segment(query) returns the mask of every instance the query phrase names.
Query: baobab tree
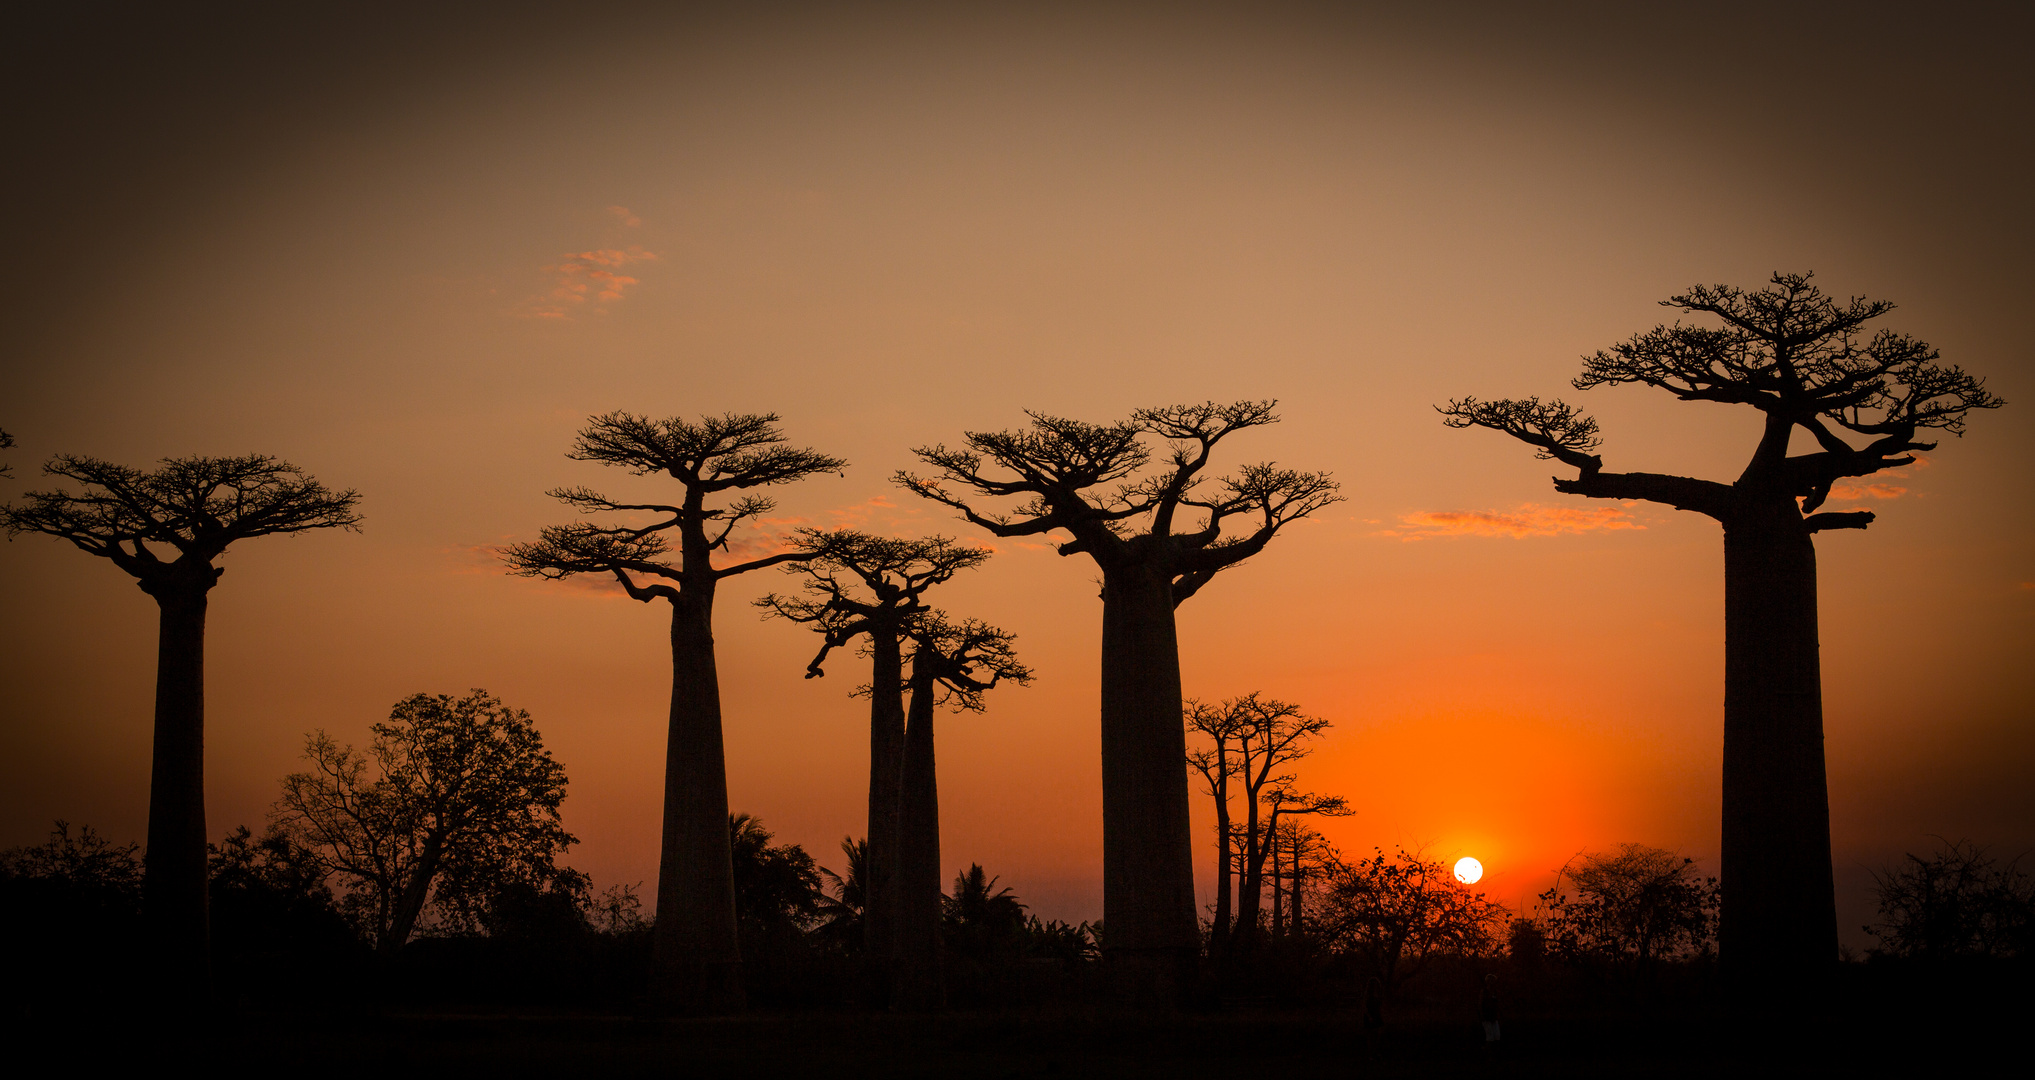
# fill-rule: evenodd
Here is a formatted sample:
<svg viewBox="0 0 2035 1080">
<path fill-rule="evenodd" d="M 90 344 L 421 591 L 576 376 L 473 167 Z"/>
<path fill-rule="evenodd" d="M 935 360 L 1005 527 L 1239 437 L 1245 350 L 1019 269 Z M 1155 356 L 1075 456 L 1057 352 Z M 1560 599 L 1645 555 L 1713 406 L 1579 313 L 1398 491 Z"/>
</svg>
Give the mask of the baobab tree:
<svg viewBox="0 0 2035 1080">
<path fill-rule="evenodd" d="M 1001 682 L 1028 683 L 1032 675 L 1013 653 L 1014 635 L 979 620 L 951 621 L 936 609 L 914 616 L 908 624 L 910 709 L 900 773 L 898 862 L 891 889 L 896 916 L 891 985 L 893 1008 L 925 1011 L 944 1007 L 945 993 L 940 951 L 942 927 L 941 861 L 934 723 L 938 708 L 945 704 L 959 711 L 982 712 L 984 694 Z"/>
<path fill-rule="evenodd" d="M 1027 430 L 964 434 L 966 447 L 928 446 L 913 452 L 936 472 L 928 477 L 900 471 L 896 480 L 911 491 L 960 511 L 964 518 L 1000 538 L 1042 536 L 1059 530 L 1072 536 L 1057 547 L 1062 556 L 1087 553 L 1102 572 L 1101 742 L 1103 771 L 1105 956 L 1131 997 L 1161 997 L 1183 989 L 1199 945 L 1194 897 L 1175 609 L 1222 571 L 1260 552 L 1284 526 L 1340 499 L 1329 476 L 1256 463 L 1209 485 L 1203 473 L 1218 442 L 1238 431 L 1276 422 L 1272 401 L 1170 406 L 1136 411 L 1127 422 L 1099 425 L 1033 413 Z M 1139 478 L 1152 456 L 1142 439 L 1149 433 L 1169 441 L 1166 466 Z M 1007 512 L 976 508 L 969 498 L 1019 499 Z"/>
<path fill-rule="evenodd" d="M 1287 785 L 1270 793 L 1266 833 L 1271 865 L 1269 875 L 1272 897 L 1270 924 L 1272 937 L 1297 936 L 1303 934 L 1303 880 L 1307 870 L 1321 870 L 1335 850 L 1326 843 L 1326 838 L 1296 819 L 1301 815 L 1348 816 L 1354 814 L 1342 796 L 1323 796 L 1300 792 Z"/>
<path fill-rule="evenodd" d="M 784 568 L 800 580 L 800 595 L 769 594 L 755 601 L 768 617 L 779 617 L 810 626 L 824 641 L 807 668 L 806 678 L 823 677 L 830 652 L 863 638 L 873 667 L 865 689 L 870 700 L 870 749 L 866 845 L 862 882 L 865 899 L 861 923 L 870 973 L 879 983 L 889 970 L 894 947 L 892 882 L 897 861 L 899 799 L 906 733 L 902 648 L 910 621 L 925 612 L 924 593 L 962 571 L 979 566 L 991 556 L 989 549 L 964 546 L 947 537 L 896 539 L 849 531 L 823 532 L 806 528 L 798 533 L 800 547 L 815 557 Z M 879 1001 L 888 993 L 881 985 L 874 988 Z"/>
<path fill-rule="evenodd" d="M 204 636 L 209 594 L 225 570 L 214 564 L 234 542 L 254 537 L 335 528 L 359 531 L 358 493 L 330 490 L 294 466 L 263 455 L 164 459 L 154 471 L 143 471 L 77 455 L 59 455 L 44 466 L 43 474 L 77 481 L 84 489 L 27 492 L 23 505 L 0 508 L 9 537 L 32 531 L 60 538 L 130 574 L 159 607 L 159 633 L 148 829 L 143 881 L 143 920 L 163 989 L 188 995 L 206 984 L 209 947 L 207 845 L 204 798 Z"/>
<path fill-rule="evenodd" d="M 726 551 L 736 526 L 772 510 L 769 498 L 742 494 L 719 506 L 708 506 L 709 498 L 793 481 L 844 467 L 841 459 L 786 445 L 774 414 L 728 414 L 692 421 L 615 412 L 593 417 L 577 437 L 567 457 L 621 468 L 634 475 L 663 474 L 680 483 L 681 495 L 675 503 L 622 503 L 584 488 L 556 489 L 549 494 L 584 514 L 608 512 L 652 516 L 647 524 L 598 525 L 588 522 L 546 527 L 536 542 L 512 545 L 501 553 L 514 574 L 552 579 L 584 574 L 612 575 L 637 602 L 667 601 L 671 608 L 672 689 L 668 728 L 657 910 L 652 953 L 652 1007 L 659 1011 L 728 1011 L 744 1005 L 729 835 L 722 719 L 711 622 L 717 583 L 732 576 L 815 556 L 811 551 L 791 550 L 716 567 L 714 553 Z"/>
<path fill-rule="evenodd" d="M 1596 498 L 1650 501 L 1708 516 L 1723 525 L 1726 625 L 1720 956 L 1733 983 L 1746 990 L 1783 990 L 1837 958 L 1818 648 L 1815 534 L 1829 529 L 1865 529 L 1876 517 L 1867 511 L 1818 512 L 1840 481 L 1906 465 L 1937 443 L 1919 438 L 1927 428 L 1963 435 L 1967 413 L 2003 404 L 1972 375 L 1937 363 L 1939 351 L 1903 333 L 1863 329 L 1893 305 L 1857 297 L 1841 304 L 1811 284 L 1808 275 L 1776 274 L 1762 290 L 1699 285 L 1662 303 L 1679 312 L 1712 317 L 1721 325 L 1666 324 L 1586 358 L 1576 389 L 1633 383 L 1667 391 L 1679 399 L 1749 406 L 1763 414 L 1763 431 L 1743 472 L 1730 483 L 1667 474 L 1604 472 L 1597 422 L 1563 401 L 1457 399 L 1441 410 L 1448 426 L 1491 428 L 1579 471 L 1575 479 L 1554 479 L 1556 491 Z M 1814 442 L 1814 452 L 1789 455 L 1797 430 Z"/>
<path fill-rule="evenodd" d="M 1293 786 L 1297 778 L 1285 767 L 1313 752 L 1305 743 L 1332 726 L 1328 720 L 1304 714 L 1298 706 L 1253 692 L 1216 703 L 1190 702 L 1186 710 L 1187 730 L 1208 739 L 1213 747 L 1188 755 L 1187 762 L 1201 772 L 1216 803 L 1218 827 L 1219 887 L 1211 950 L 1221 954 L 1233 935 L 1254 942 L 1263 893 L 1265 865 L 1271 852 L 1273 829 L 1281 815 L 1318 814 L 1341 816 L 1349 813 L 1342 797 L 1302 795 Z M 1235 920 L 1229 919 L 1229 867 L 1233 861 L 1239 877 Z M 1233 791 L 1241 798 L 1245 815 L 1239 828 L 1228 805 Z"/>
</svg>

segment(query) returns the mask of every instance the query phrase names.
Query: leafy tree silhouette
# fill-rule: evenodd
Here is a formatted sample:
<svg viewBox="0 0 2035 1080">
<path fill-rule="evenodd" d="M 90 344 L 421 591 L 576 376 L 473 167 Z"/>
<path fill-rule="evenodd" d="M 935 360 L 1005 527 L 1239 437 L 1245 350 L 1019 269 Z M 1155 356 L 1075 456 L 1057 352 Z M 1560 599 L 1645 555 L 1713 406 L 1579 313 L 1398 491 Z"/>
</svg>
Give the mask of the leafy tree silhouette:
<svg viewBox="0 0 2035 1080">
<path fill-rule="evenodd" d="M 1574 870 L 1565 868 L 1552 887 L 1540 895 L 1546 945 L 1569 962 L 1603 962 L 1643 978 L 1650 977 L 1658 960 L 1695 955 L 1713 945 L 1718 901 L 1717 879 L 1700 877 L 1692 860 L 1669 851 L 1637 844 L 1623 844 L 1614 852 L 1586 855 Z M 1578 893 L 1573 899 L 1560 886 L 1565 875 Z"/>
<path fill-rule="evenodd" d="M 1939 352 L 1916 339 L 1884 329 L 1865 337 L 1864 325 L 1891 310 L 1891 303 L 1855 298 L 1839 304 L 1798 274 L 1778 274 L 1760 291 L 1699 285 L 1662 303 L 1680 312 L 1714 317 L 1720 326 L 1664 325 L 1586 358 L 1576 388 L 1635 383 L 1666 391 L 1679 399 L 1750 406 L 1763 413 L 1764 431 L 1743 473 L 1730 483 L 1663 474 L 1604 472 L 1597 423 L 1562 401 L 1456 399 L 1440 410 L 1449 426 L 1497 429 L 1578 470 L 1577 478 L 1554 480 L 1557 491 L 1597 498 L 1646 500 L 1707 515 L 1724 526 L 1726 645 L 1720 951 L 1728 981 L 1746 994 L 1783 994 L 1837 958 L 1818 647 L 1814 534 L 1829 529 L 1865 529 L 1875 517 L 1872 512 L 1817 512 L 1838 482 L 1911 463 L 1937 444 L 1918 438 L 1926 428 L 1962 435 L 1968 412 L 2002 405 L 1973 375 L 1937 363 Z M 1789 444 L 1798 429 L 1814 441 L 1815 452 L 1790 456 Z"/>
<path fill-rule="evenodd" d="M 306 754 L 314 768 L 285 777 L 272 819 L 327 869 L 351 884 L 343 905 L 382 955 L 392 954 L 408 940 L 429 903 L 448 927 L 471 930 L 484 924 L 493 895 L 508 882 L 542 890 L 564 874 L 554 859 L 577 840 L 563 829 L 559 813 L 567 785 L 563 767 L 552 758 L 527 712 L 508 708 L 483 690 L 459 698 L 418 693 L 395 704 L 388 721 L 373 726 L 374 739 L 366 755 L 337 744 L 321 731 L 308 736 Z"/>
<path fill-rule="evenodd" d="M 775 414 L 729 414 L 691 422 L 678 418 L 655 420 L 619 411 L 596 417 L 580 432 L 568 457 L 619 467 L 635 475 L 662 473 L 681 484 L 678 503 L 621 503 L 581 487 L 549 493 L 582 513 L 611 512 L 656 515 L 650 524 L 601 526 L 585 523 L 546 527 L 536 542 L 509 546 L 502 555 L 514 573 L 553 579 L 588 573 L 611 575 L 640 603 L 663 599 L 671 605 L 672 692 L 666 758 L 661 854 L 653 946 L 650 1008 L 657 1012 L 721 1012 L 744 1006 L 729 837 L 722 719 L 712 631 L 712 605 L 720 580 L 816 554 L 794 550 L 716 567 L 713 560 L 739 524 L 771 510 L 771 499 L 742 495 L 723 506 L 707 506 L 710 497 L 789 482 L 844 467 L 841 459 L 784 445 Z M 663 580 L 641 585 L 636 574 Z M 677 537 L 675 563 L 669 534 Z"/>
<path fill-rule="evenodd" d="M 1398 850 L 1389 857 L 1377 849 L 1372 857 L 1348 863 L 1336 862 L 1320 877 L 1310 922 L 1316 937 L 1332 950 L 1356 954 L 1370 961 L 1385 993 L 1395 992 L 1437 955 L 1474 955 L 1488 951 L 1495 943 L 1495 928 L 1507 914 L 1505 908 L 1456 880 L 1449 868 L 1417 851 Z"/>
<path fill-rule="evenodd" d="M 1882 942 L 1876 952 L 1938 964 L 1956 958 L 2026 958 L 2035 954 L 2035 882 L 2014 860 L 2003 864 L 1969 841 L 1939 841 L 1938 849 L 1926 858 L 1909 852 L 1902 863 L 1874 874 L 1880 920 L 1863 928 Z"/>
<path fill-rule="evenodd" d="M 9 449 L 15 445 L 15 441 L 11 434 L 0 428 L 0 450 Z M 11 466 L 6 463 L 0 463 L 0 479 L 12 478 Z"/>
<path fill-rule="evenodd" d="M 1217 444 L 1233 433 L 1277 421 L 1269 401 L 1174 406 L 1136 411 L 1127 421 L 1102 426 L 1033 413 L 1028 430 L 965 434 L 965 447 L 923 446 L 914 451 L 935 475 L 897 474 L 900 485 L 960 511 L 965 519 L 999 537 L 1042 536 L 1059 529 L 1072 535 L 1059 554 L 1087 553 L 1102 571 L 1103 620 L 1101 734 L 1103 760 L 1105 953 L 1127 997 L 1157 999 L 1184 992 L 1200 942 L 1194 896 L 1175 608 L 1222 571 L 1263 550 L 1281 528 L 1339 499 L 1328 476 L 1257 464 L 1207 486 L 1203 473 Z M 1134 480 L 1150 461 L 1147 433 L 1169 440 L 1167 467 Z M 1010 514 L 975 509 L 970 497 L 1020 500 Z M 1225 527 L 1239 523 L 1245 531 L 1226 534 Z"/>
<path fill-rule="evenodd" d="M 174 1008 L 192 1007 L 209 977 L 207 839 L 204 800 L 204 635 L 209 593 L 225 570 L 214 564 L 234 542 L 254 537 L 335 528 L 358 531 L 357 492 L 329 490 L 294 466 L 266 456 L 165 458 L 155 471 L 142 471 L 78 455 L 58 455 L 45 465 L 43 474 L 77 481 L 84 490 L 28 491 L 23 504 L 0 507 L 0 520 L 11 537 L 28 531 L 58 537 L 128 573 L 159 606 L 159 634 L 148 835 L 144 854 L 143 921 L 156 973 Z"/>
<path fill-rule="evenodd" d="M 798 533 L 800 546 L 815 557 L 784 567 L 787 574 L 800 579 L 801 595 L 769 594 L 755 601 L 768 617 L 780 617 L 809 626 L 824 637 L 820 650 L 807 667 L 806 678 L 822 677 L 829 652 L 862 638 L 872 663 L 871 681 L 857 691 L 870 697 L 870 748 L 866 843 L 861 882 L 866 901 L 860 915 L 869 974 L 880 983 L 887 978 L 894 947 L 894 879 L 898 856 L 899 803 L 906 731 L 902 662 L 907 623 L 926 610 L 923 598 L 928 590 L 989 559 L 989 550 L 959 545 L 947 537 L 896 539 L 850 531 L 824 532 L 804 528 Z M 887 988 L 873 987 L 877 1001 L 887 997 Z"/>
<path fill-rule="evenodd" d="M 945 990 L 940 953 L 942 920 L 940 842 L 934 719 L 940 704 L 975 713 L 984 710 L 982 695 L 1002 681 L 1029 683 L 1031 671 L 1015 659 L 1012 634 L 978 620 L 950 621 L 940 612 L 929 610 L 909 622 L 911 699 L 900 779 L 898 869 L 893 887 L 898 918 L 893 956 L 892 1001 L 897 1009 L 920 1010 L 944 1008 Z"/>
<path fill-rule="evenodd" d="M 798 844 L 772 845 L 775 834 L 763 827 L 762 821 L 746 813 L 731 814 L 728 821 L 739 921 L 746 937 L 789 937 L 801 934 L 822 915 L 821 873 L 811 855 Z"/>
</svg>

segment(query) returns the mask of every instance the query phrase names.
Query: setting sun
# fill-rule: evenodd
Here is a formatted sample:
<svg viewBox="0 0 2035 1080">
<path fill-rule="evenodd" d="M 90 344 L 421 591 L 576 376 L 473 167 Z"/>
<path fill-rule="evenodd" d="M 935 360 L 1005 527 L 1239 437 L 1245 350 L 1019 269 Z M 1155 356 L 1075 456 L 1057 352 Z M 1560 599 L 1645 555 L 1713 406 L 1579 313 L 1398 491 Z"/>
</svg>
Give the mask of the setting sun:
<svg viewBox="0 0 2035 1080">
<path fill-rule="evenodd" d="M 1465 884 L 1474 884 L 1480 880 L 1483 874 L 1483 867 L 1479 860 L 1471 857 L 1463 857 L 1454 864 L 1453 873 L 1457 880 Z"/>
</svg>

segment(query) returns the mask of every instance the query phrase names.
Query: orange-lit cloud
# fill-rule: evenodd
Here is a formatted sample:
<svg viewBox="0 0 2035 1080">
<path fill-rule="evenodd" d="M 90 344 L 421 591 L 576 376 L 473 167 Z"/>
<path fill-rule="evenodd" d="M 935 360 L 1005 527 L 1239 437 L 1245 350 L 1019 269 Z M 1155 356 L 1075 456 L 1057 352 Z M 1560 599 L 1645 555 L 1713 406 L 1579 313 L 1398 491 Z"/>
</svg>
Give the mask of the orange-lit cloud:
<svg viewBox="0 0 2035 1080">
<path fill-rule="evenodd" d="M 633 227 L 641 225 L 642 219 L 631 212 L 628 208 L 617 205 L 607 207 L 607 212 L 617 217 L 624 226 Z"/>
<path fill-rule="evenodd" d="M 1495 536 L 1515 539 L 1621 529 L 1645 529 L 1644 525 L 1633 520 L 1629 511 L 1620 507 L 1549 506 L 1525 502 L 1509 512 L 1423 511 L 1399 516 L 1399 525 L 1372 534 L 1407 541 L 1436 537 L 1476 536 Z"/>
<path fill-rule="evenodd" d="M 1907 493 L 1907 488 L 1891 484 L 1874 482 L 1862 484 L 1840 483 L 1833 486 L 1829 496 L 1834 499 L 1850 501 L 1869 499 L 1889 500 L 1897 498 Z"/>
<path fill-rule="evenodd" d="M 606 313 L 605 305 L 622 299 L 628 288 L 640 283 L 639 278 L 618 272 L 620 268 L 636 262 L 656 261 L 658 254 L 633 245 L 626 249 L 604 248 L 565 254 L 563 262 L 544 268 L 555 275 L 554 288 L 543 297 L 533 298 L 525 312 L 529 317 L 566 320 L 579 310 L 591 310 L 598 314 Z"/>
</svg>

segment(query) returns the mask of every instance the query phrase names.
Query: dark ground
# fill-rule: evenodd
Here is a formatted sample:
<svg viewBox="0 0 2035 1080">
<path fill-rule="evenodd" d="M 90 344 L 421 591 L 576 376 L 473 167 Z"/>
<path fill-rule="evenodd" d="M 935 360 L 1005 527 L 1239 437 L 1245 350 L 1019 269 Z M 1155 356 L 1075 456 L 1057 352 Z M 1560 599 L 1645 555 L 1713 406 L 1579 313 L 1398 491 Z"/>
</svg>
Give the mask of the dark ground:
<svg viewBox="0 0 2035 1080">
<path fill-rule="evenodd" d="M 393 1077 L 648 1075 L 758 1077 L 1118 1077 L 1535 1076 L 1937 1075 L 2016 1053 L 2030 999 L 1995 989 L 1981 1001 L 1933 1009 L 1922 995 L 1837 994 L 1832 1016 L 1799 1015 L 1756 1029 L 1698 1010 L 1509 1018 L 1501 1045 L 1487 1049 L 1474 1018 L 1423 1011 L 1395 1018 L 1380 1036 L 1367 1044 L 1356 1010 L 1341 1006 L 1316 1010 L 1239 1006 L 1207 1012 L 1128 1013 L 1091 1005 L 953 1012 L 930 1018 L 845 1010 L 759 1011 L 736 1017 L 652 1022 L 595 1012 L 442 1009 L 353 1014 L 342 1011 L 269 1011 L 250 1003 L 211 1012 L 201 1034 L 142 1035 L 148 1026 L 85 1016 L 47 1017 L 11 1038 L 16 1061 L 91 1073 L 124 1066 L 140 1071 L 181 1058 L 214 1075 Z"/>
</svg>

